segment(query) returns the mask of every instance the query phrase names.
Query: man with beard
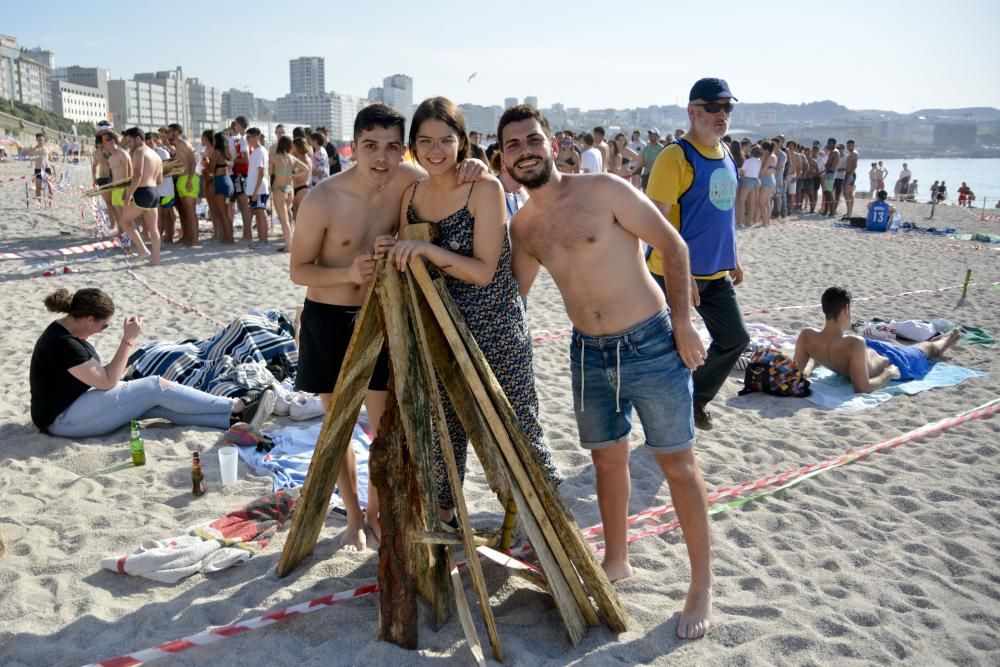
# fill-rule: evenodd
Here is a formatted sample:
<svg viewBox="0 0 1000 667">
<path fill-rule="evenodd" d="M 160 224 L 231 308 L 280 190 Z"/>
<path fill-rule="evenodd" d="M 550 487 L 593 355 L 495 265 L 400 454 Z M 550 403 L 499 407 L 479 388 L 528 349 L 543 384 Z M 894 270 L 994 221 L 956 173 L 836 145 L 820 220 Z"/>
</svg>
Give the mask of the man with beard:
<svg viewBox="0 0 1000 667">
<path fill-rule="evenodd" d="M 141 258 L 150 257 L 150 266 L 159 266 L 161 242 L 157 218 L 160 199 L 158 188 L 162 181 L 162 161 L 158 154 L 146 145 L 144 133 L 136 126 L 125 131 L 123 135 L 124 141 L 131 152 L 132 175 L 130 184 L 124 199 L 126 205 L 119 220 L 122 231 L 128 235 Z M 135 227 L 134 221 L 141 216 L 152 246 L 152 254 L 147 250 L 140 234 Z"/>
<path fill-rule="evenodd" d="M 575 414 L 582 446 L 591 451 L 606 547 L 602 566 L 612 582 L 632 575 L 625 534 L 631 483 L 628 462 L 632 411 L 637 411 L 655 460 L 667 480 L 685 537 L 693 576 L 677 630 L 679 638 L 696 638 L 708 631 L 711 606 L 710 540 L 705 486 L 695 458 L 690 371 L 703 363 L 706 353 L 690 321 L 690 271 L 685 244 L 678 233 L 643 195 L 624 180 L 608 174 L 565 175 L 554 169 L 555 144 L 545 117 L 533 107 L 522 105 L 507 109 L 499 122 L 498 137 L 504 163 L 514 179 L 526 186 L 532 195 L 511 221 L 513 271 L 522 295 L 527 294 L 542 265 L 548 270 L 560 290 L 574 328 L 570 354 Z M 661 251 L 670 295 L 671 309 L 642 262 L 640 238 Z"/>
<path fill-rule="evenodd" d="M 327 409 L 350 340 L 377 258 L 373 249 L 377 237 L 396 233 L 399 220 L 400 201 L 406 188 L 427 174 L 419 167 L 403 161 L 405 118 L 389 106 L 379 103 L 363 108 L 356 117 L 351 148 L 358 164 L 352 169 L 322 180 L 307 194 L 298 211 L 290 258 L 290 277 L 293 282 L 307 287 L 300 328 L 299 367 L 295 388 L 318 394 Z M 355 456 L 348 446 L 337 482 L 347 513 L 347 528 L 341 542 L 344 550 L 361 551 L 366 547 L 365 523 L 379 536 L 378 500 L 370 486 L 367 515 L 362 512 L 359 504 Z M 383 349 L 364 400 L 373 432 L 377 431 L 386 400 L 389 367 L 387 353 Z M 469 160 L 458 165 L 459 182 L 472 182 L 487 170 L 481 162 Z"/>
<path fill-rule="evenodd" d="M 696 427 L 709 431 L 713 424 L 707 406 L 717 394 L 749 340 L 734 288 L 743 282 L 743 269 L 737 255 L 735 225 L 736 166 L 728 150 L 720 140 L 727 132 L 734 98 L 724 79 L 706 78 L 696 82 L 690 91 L 688 111 L 691 129 L 663 151 L 654 165 L 646 192 L 660 211 L 679 232 L 688 246 L 692 272 L 698 290 L 693 302 L 704 321 L 712 340 L 705 363 L 694 374 L 694 419 Z M 658 249 L 653 248 L 646 263 L 662 288 L 664 272 Z"/>
</svg>

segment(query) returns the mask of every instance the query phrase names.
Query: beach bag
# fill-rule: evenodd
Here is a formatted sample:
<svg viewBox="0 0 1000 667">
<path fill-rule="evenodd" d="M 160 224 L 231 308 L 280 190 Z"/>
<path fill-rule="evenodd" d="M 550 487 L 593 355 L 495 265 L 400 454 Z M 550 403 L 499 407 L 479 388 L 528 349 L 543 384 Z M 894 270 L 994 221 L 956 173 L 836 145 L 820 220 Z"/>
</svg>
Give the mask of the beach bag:
<svg viewBox="0 0 1000 667">
<path fill-rule="evenodd" d="M 810 381 L 804 377 L 794 361 L 772 346 L 761 346 L 751 355 L 744 375 L 744 388 L 738 392 L 740 396 L 759 391 L 774 396 L 783 396 L 804 397 L 811 394 Z"/>
</svg>

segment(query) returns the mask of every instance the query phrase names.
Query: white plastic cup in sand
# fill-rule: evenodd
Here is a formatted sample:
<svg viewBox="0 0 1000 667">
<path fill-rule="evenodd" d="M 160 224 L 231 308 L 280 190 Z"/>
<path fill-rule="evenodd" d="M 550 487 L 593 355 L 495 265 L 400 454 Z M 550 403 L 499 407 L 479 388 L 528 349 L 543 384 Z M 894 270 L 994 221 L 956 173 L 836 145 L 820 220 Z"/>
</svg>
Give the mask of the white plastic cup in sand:
<svg viewBox="0 0 1000 667">
<path fill-rule="evenodd" d="M 237 471 L 238 451 L 236 447 L 232 446 L 225 446 L 218 450 L 220 464 L 221 476 L 223 486 L 228 486 L 234 484 L 237 478 Z"/>
</svg>

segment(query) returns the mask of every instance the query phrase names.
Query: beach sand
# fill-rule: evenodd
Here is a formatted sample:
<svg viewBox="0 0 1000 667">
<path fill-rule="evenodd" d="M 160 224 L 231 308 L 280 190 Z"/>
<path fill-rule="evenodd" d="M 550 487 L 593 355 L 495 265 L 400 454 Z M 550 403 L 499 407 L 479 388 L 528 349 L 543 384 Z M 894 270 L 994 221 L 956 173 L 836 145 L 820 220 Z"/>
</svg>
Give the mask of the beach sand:
<svg viewBox="0 0 1000 667">
<path fill-rule="evenodd" d="M 328 517 L 314 554 L 283 580 L 273 574 L 287 531 L 245 566 L 164 585 L 99 569 L 100 558 L 132 551 L 143 539 L 170 536 L 195 523 L 211 520 L 272 489 L 270 479 L 252 475 L 242 462 L 238 484 L 221 489 L 218 464 L 219 431 L 149 422 L 144 428 L 147 466 L 99 474 L 129 457 L 126 430 L 78 442 L 41 435 L 29 420 L 28 368 L 33 343 L 52 317 L 40 301 L 55 288 L 101 287 L 119 307 L 114 326 L 92 340 L 106 361 L 114 353 L 123 316 L 140 315 L 145 321 L 144 339 L 206 338 L 218 330 L 211 318 L 225 322 L 256 306 L 294 311 L 305 291 L 288 281 L 287 256 L 274 252 L 281 235 L 273 229 L 271 247 L 224 247 L 207 241 L 200 249 L 167 248 L 161 267 L 136 270 L 149 285 L 209 317 L 186 311 L 156 295 L 129 274 L 120 251 L 68 261 L 73 273 L 42 276 L 44 268 L 24 260 L 0 261 L 0 307 L 7 315 L 0 372 L 0 526 L 7 552 L 0 560 L 0 665 L 85 665 L 369 583 L 376 577 L 376 555 L 337 553 L 342 519 Z M 615 637 L 606 627 L 592 628 L 578 647 L 571 647 L 550 598 L 490 565 L 484 565 L 507 664 L 684 664 L 723 665 L 910 663 L 1000 664 L 1000 466 L 1000 419 L 960 425 L 939 436 L 888 450 L 714 517 L 715 626 L 704 640 L 683 642 L 674 635 L 689 576 L 681 531 L 639 539 L 631 548 L 635 576 L 615 585 L 631 617 L 630 631 Z M 728 381 L 712 406 L 716 429 L 699 435 L 698 454 L 709 490 L 805 465 L 892 437 L 1000 397 L 1000 365 L 995 348 L 959 344 L 949 360 L 988 373 L 953 387 L 895 399 L 857 415 L 825 411 L 801 399 L 736 395 L 741 385 Z M 817 303 L 824 288 L 841 283 L 859 297 L 957 285 L 971 268 L 974 282 L 1000 281 L 999 247 L 914 234 L 877 236 L 830 228 L 829 220 L 806 215 L 787 224 L 741 231 L 738 239 L 747 282 L 737 290 L 744 310 Z M 472 659 L 456 619 L 435 632 L 422 605 L 418 652 L 375 641 L 377 600 L 371 596 L 176 654 L 158 665 L 468 664 Z M 566 482 L 560 491 L 581 527 L 599 523 L 590 456 L 577 443 L 567 362 L 567 339 L 561 338 L 534 346 L 542 422 Z M 59 194 L 55 210 L 25 209 L 22 179 L 30 164 L 0 164 L 0 251 L 63 247 L 93 240 L 91 211 L 75 196 Z M 1000 334 L 1000 289 L 974 286 L 963 304 L 956 290 L 858 302 L 855 316 L 905 319 L 943 317 Z M 669 493 L 636 427 L 633 433 L 631 512 L 669 502 Z M 535 333 L 563 331 L 570 326 L 553 282 L 543 273 L 530 296 L 528 318 Z M 465 488 L 476 527 L 497 528 L 502 514 L 472 456 Z M 815 308 L 754 313 L 746 318 L 790 332 L 823 322 Z M 977 213 L 943 206 L 932 223 L 969 232 L 1000 233 L 1000 223 L 979 222 Z M 198 499 L 190 494 L 190 451 L 201 451 L 210 492 Z M 926 225 L 927 206 L 903 204 L 903 219 Z M 69 167 L 77 184 L 90 176 L 88 167 Z M 479 636 L 486 642 L 484 625 L 474 609 Z"/>
</svg>

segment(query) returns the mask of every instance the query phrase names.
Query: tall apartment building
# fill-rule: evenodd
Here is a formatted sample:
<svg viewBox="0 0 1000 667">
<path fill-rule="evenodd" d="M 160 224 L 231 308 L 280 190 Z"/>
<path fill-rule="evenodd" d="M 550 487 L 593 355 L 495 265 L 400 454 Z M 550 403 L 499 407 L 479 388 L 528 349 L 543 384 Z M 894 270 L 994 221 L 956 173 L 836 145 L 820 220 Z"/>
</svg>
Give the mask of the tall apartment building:
<svg viewBox="0 0 1000 667">
<path fill-rule="evenodd" d="M 409 119 L 412 115 L 414 107 L 413 102 L 413 78 L 403 74 L 395 74 L 384 78 L 382 89 L 382 101 L 398 111 Z"/>
<path fill-rule="evenodd" d="M 306 123 L 310 127 L 324 126 L 330 129 L 334 124 L 334 120 L 337 110 L 335 97 L 326 93 L 314 95 L 287 95 L 277 99 L 277 118 L 282 120 L 291 119 Z"/>
<path fill-rule="evenodd" d="M 526 96 L 524 99 L 524 103 L 538 110 L 538 98 L 535 96 Z"/>
<path fill-rule="evenodd" d="M 256 115 L 256 111 L 255 98 L 253 93 L 248 91 L 243 91 L 232 88 L 221 93 L 221 112 L 224 119 L 232 119 L 238 116 L 243 116 L 250 119 Z"/>
<path fill-rule="evenodd" d="M 163 93 L 167 123 L 179 123 L 188 135 L 192 137 L 192 128 L 185 79 L 181 66 L 173 70 L 159 71 L 151 73 L 139 73 L 133 76 L 133 81 L 161 86 Z"/>
<path fill-rule="evenodd" d="M 496 133 L 498 122 L 504 110 L 497 106 L 485 106 L 469 104 L 461 104 L 459 106 L 465 118 L 466 128 L 468 132 L 477 131 L 483 134 L 492 134 Z"/>
<path fill-rule="evenodd" d="M 289 61 L 290 83 L 290 95 L 305 95 L 314 96 L 324 93 L 326 89 L 325 72 L 325 60 L 321 57 L 300 57 Z"/>
<path fill-rule="evenodd" d="M 94 67 L 67 66 L 52 69 L 51 79 L 54 80 L 64 81 L 68 83 L 97 89 L 107 96 L 108 70 L 104 68 Z"/>
<path fill-rule="evenodd" d="M 55 78 L 51 83 L 51 97 L 53 101 L 53 113 L 57 114 L 74 122 L 86 122 L 95 123 L 108 118 L 108 107 L 106 95 L 99 88 L 79 85 Z"/>
<path fill-rule="evenodd" d="M 35 105 L 47 110 L 52 111 L 52 101 L 50 85 L 51 73 L 55 58 L 52 52 L 36 48 L 31 50 L 23 49 L 13 37 L 0 35 L 0 96 L 6 99 Z"/>
<path fill-rule="evenodd" d="M 119 79 L 108 81 L 108 105 L 114 127 L 118 132 L 130 127 L 137 126 L 147 131 L 152 130 L 176 121 L 176 116 L 168 116 L 167 92 L 165 86 L 145 81 Z"/>
<path fill-rule="evenodd" d="M 518 98 L 514 97 L 509 97 L 504 99 L 504 108 L 507 109 L 518 105 Z"/>
<path fill-rule="evenodd" d="M 188 105 L 192 136 L 197 137 L 206 129 L 217 131 L 221 130 L 223 122 L 222 105 L 222 94 L 217 88 L 204 84 L 197 78 L 186 79 Z"/>
</svg>

